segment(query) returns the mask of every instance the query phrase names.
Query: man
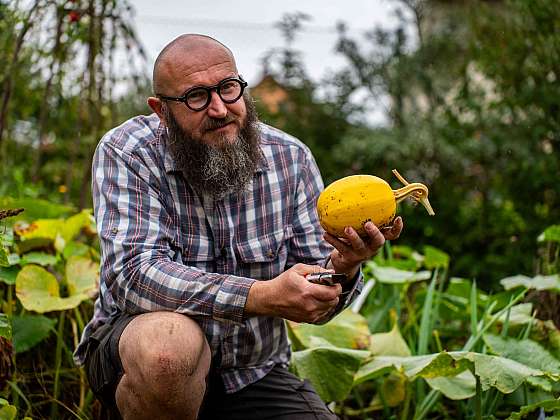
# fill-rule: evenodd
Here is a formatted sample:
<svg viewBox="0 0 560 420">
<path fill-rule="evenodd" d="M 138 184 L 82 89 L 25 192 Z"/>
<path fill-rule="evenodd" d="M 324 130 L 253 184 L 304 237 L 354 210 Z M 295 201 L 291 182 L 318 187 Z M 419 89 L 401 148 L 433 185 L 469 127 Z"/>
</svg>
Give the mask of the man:
<svg viewBox="0 0 560 420">
<path fill-rule="evenodd" d="M 94 207 L 102 249 L 101 286 L 93 317 L 76 352 L 77 363 L 85 364 L 91 387 L 108 411 L 107 417 L 130 419 L 244 419 L 275 418 L 280 419 L 335 418 L 308 383 L 300 380 L 286 370 L 290 355 L 283 319 L 312 323 L 326 322 L 350 303 L 361 288 L 360 264 L 375 254 L 387 238 L 397 239 L 403 226 L 400 218 L 384 236 L 372 223 L 366 225 L 370 237 L 364 241 L 350 227 L 344 239 L 322 233 L 314 206 L 323 185 L 310 150 L 293 137 L 260 123 L 230 50 L 214 39 L 200 35 L 183 35 L 166 46 L 155 62 L 153 80 L 155 96 L 147 100 L 155 114 L 134 118 L 106 134 L 97 147 L 93 167 Z M 327 286 L 310 283 L 305 275 L 327 271 L 347 274 L 347 283 Z"/>
</svg>

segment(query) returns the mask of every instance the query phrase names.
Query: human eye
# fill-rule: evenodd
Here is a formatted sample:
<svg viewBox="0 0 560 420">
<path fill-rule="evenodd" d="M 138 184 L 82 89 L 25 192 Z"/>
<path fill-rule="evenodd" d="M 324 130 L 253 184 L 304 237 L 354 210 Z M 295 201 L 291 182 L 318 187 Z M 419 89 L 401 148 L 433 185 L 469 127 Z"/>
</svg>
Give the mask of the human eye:
<svg viewBox="0 0 560 420">
<path fill-rule="evenodd" d="M 199 88 L 200 89 L 195 89 L 191 91 L 187 94 L 187 101 L 191 104 L 198 104 L 207 100 L 207 93 L 205 89 Z"/>
</svg>

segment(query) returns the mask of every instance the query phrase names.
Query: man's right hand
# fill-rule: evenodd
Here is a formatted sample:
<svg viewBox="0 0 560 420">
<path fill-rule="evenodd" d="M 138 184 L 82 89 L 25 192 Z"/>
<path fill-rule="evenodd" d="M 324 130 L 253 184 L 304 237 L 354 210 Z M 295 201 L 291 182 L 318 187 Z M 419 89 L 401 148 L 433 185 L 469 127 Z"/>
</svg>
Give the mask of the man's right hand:
<svg viewBox="0 0 560 420">
<path fill-rule="evenodd" d="M 326 318 L 338 304 L 339 296 L 342 291 L 341 285 L 328 286 L 311 283 L 304 277 L 308 274 L 323 272 L 334 272 L 321 267 L 302 264 L 297 264 L 272 280 L 255 282 L 250 289 L 245 308 L 246 316 L 262 315 L 279 317 L 298 322 L 315 323 L 319 322 Z"/>
</svg>

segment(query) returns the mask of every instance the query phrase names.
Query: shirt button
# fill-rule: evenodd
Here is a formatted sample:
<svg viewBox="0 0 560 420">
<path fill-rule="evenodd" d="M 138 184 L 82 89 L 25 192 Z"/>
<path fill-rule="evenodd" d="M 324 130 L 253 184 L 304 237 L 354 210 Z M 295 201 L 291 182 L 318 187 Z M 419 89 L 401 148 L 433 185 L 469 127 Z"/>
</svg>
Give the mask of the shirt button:
<svg viewBox="0 0 560 420">
<path fill-rule="evenodd" d="M 268 250 L 267 255 L 269 258 L 275 257 L 274 256 L 274 252 L 272 250 Z"/>
<path fill-rule="evenodd" d="M 112 233 L 114 234 L 118 233 L 118 229 L 117 227 L 113 227 L 111 230 Z"/>
</svg>

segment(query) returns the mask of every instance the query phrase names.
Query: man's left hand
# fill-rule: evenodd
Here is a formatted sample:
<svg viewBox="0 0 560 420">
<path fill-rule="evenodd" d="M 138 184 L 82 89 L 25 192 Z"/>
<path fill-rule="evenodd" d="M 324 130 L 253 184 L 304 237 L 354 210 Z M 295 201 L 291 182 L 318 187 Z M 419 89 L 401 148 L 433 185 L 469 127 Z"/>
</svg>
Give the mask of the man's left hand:
<svg viewBox="0 0 560 420">
<path fill-rule="evenodd" d="M 371 222 L 367 222 L 364 226 L 368 236 L 367 238 L 361 238 L 352 227 L 345 227 L 345 237 L 338 238 L 328 233 L 324 233 L 324 239 L 336 248 L 331 252 L 331 262 L 333 267 L 337 273 L 346 273 L 349 279 L 354 277 L 361 266 L 362 262 L 366 261 L 375 256 L 386 240 L 393 240 L 399 237 L 403 227 L 403 222 L 400 216 L 394 220 L 393 226 L 380 230 Z"/>
</svg>

